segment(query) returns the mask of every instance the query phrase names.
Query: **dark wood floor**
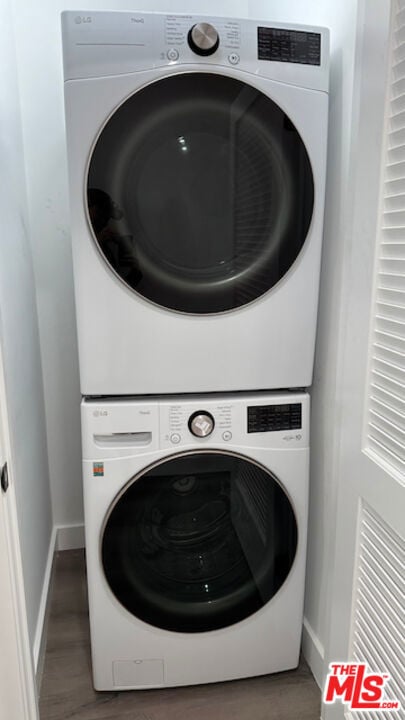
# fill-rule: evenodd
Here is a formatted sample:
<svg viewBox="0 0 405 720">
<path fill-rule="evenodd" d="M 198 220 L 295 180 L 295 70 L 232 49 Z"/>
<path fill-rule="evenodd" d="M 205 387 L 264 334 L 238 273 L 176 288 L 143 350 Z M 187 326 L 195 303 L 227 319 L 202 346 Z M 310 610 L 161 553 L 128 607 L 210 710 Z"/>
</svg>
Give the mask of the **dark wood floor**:
<svg viewBox="0 0 405 720">
<path fill-rule="evenodd" d="M 306 665 L 303 661 L 297 670 L 264 677 L 208 685 L 171 689 L 125 692 L 95 692 L 92 686 L 91 675 L 87 602 L 83 551 L 67 551 L 58 554 L 55 560 L 54 575 L 46 652 L 40 697 L 40 720 L 320 720 L 320 692 Z"/>
</svg>

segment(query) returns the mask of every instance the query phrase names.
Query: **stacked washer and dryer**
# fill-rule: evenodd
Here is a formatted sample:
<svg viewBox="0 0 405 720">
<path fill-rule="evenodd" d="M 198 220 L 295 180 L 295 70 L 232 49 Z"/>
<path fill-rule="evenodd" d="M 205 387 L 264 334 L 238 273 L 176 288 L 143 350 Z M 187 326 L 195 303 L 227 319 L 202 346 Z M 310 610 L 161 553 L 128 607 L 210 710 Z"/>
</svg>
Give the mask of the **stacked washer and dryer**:
<svg viewBox="0 0 405 720">
<path fill-rule="evenodd" d="M 309 388 L 312 380 L 322 236 L 328 104 L 328 30 L 230 18 L 150 13 L 65 12 L 62 20 L 73 252 L 82 400 L 83 471 L 88 583 L 94 685 L 99 690 L 161 687 L 220 681 L 285 670 L 297 666 L 301 636 L 305 569 L 309 468 Z"/>
</svg>

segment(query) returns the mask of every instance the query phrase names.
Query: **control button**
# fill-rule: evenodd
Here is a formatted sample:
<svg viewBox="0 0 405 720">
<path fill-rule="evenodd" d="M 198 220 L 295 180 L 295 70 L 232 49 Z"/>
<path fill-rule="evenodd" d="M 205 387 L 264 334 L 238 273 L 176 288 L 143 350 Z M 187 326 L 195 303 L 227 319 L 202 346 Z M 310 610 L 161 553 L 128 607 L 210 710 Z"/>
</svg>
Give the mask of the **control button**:
<svg viewBox="0 0 405 720">
<path fill-rule="evenodd" d="M 224 441 L 228 441 L 232 439 L 232 435 L 231 431 L 224 431 L 222 435 L 222 437 Z"/>
<path fill-rule="evenodd" d="M 214 428 L 215 424 L 213 416 L 209 413 L 203 410 L 199 410 L 190 416 L 188 424 L 190 431 L 194 436 L 203 438 L 211 434 Z"/>
<path fill-rule="evenodd" d="M 219 45 L 219 37 L 217 31 L 211 24 L 202 22 L 195 25 L 191 28 L 188 34 L 188 42 L 191 49 L 197 54 L 203 56 L 207 56 L 213 54 L 217 49 Z"/>
<path fill-rule="evenodd" d="M 170 436 L 170 440 L 173 444 L 177 444 L 180 443 L 181 439 L 181 438 L 180 434 L 176 433 L 174 433 Z"/>
<path fill-rule="evenodd" d="M 234 65 L 238 64 L 240 60 L 240 56 L 236 53 L 231 53 L 228 57 L 229 62 L 233 65 Z"/>
<path fill-rule="evenodd" d="M 177 49 L 173 48 L 172 48 L 167 51 L 167 56 L 168 60 L 173 61 L 174 61 L 178 60 L 179 56 L 179 53 Z"/>
</svg>

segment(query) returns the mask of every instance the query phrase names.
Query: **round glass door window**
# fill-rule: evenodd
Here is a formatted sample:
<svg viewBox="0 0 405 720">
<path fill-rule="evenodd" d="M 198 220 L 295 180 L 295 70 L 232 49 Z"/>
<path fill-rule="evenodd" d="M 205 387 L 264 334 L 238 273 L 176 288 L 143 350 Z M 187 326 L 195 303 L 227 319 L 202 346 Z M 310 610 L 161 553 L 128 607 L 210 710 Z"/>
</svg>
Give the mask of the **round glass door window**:
<svg viewBox="0 0 405 720">
<path fill-rule="evenodd" d="M 208 631 L 232 625 L 258 611 L 279 591 L 288 576 L 294 561 L 297 545 L 297 524 L 290 500 L 274 475 L 242 456 L 211 451 L 187 453 L 150 467 L 144 474 L 131 482 L 110 509 L 102 536 L 102 561 L 106 579 L 115 597 L 131 614 L 154 626 L 168 630 L 187 633 Z"/>
<path fill-rule="evenodd" d="M 114 271 L 128 286 L 145 298 L 168 309 L 194 314 L 217 313 L 238 308 L 260 297 L 276 284 L 292 266 L 305 241 L 313 212 L 314 188 L 310 162 L 301 137 L 285 113 L 263 93 L 240 81 L 216 74 L 190 73 L 162 79 L 135 93 L 120 106 L 105 125 L 94 148 L 89 165 L 87 195 L 90 224 L 101 253 Z"/>
</svg>

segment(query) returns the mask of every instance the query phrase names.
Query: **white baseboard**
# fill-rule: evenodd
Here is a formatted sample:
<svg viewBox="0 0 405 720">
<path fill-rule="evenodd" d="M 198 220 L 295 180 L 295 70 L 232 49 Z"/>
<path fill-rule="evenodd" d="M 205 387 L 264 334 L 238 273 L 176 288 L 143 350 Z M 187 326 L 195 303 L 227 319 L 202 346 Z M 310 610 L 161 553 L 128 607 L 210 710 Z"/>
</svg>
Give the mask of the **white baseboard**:
<svg viewBox="0 0 405 720">
<path fill-rule="evenodd" d="M 57 539 L 57 529 L 54 525 L 50 539 L 48 553 L 40 602 L 37 622 L 33 646 L 33 655 L 34 667 L 37 679 L 37 685 L 39 685 L 42 673 L 42 662 L 44 655 L 46 637 L 45 639 L 44 627 L 46 627 L 46 622 L 48 602 L 53 563 Z"/>
<path fill-rule="evenodd" d="M 83 548 L 85 544 L 84 524 L 76 524 L 74 525 L 61 525 L 57 526 L 57 544 L 56 549 L 59 551 Z"/>
<path fill-rule="evenodd" d="M 76 524 L 74 525 L 64 525 L 54 526 L 51 535 L 43 584 L 36 628 L 33 646 L 33 658 L 38 690 L 39 690 L 42 674 L 46 643 L 47 629 L 47 622 L 54 555 L 56 551 L 60 551 L 72 549 L 76 549 L 84 547 L 84 524 Z"/>
<path fill-rule="evenodd" d="M 310 668 L 315 679 L 321 691 L 324 678 L 324 648 L 318 637 L 310 624 L 306 618 L 304 618 L 303 625 L 302 650 L 303 655 Z"/>
</svg>

